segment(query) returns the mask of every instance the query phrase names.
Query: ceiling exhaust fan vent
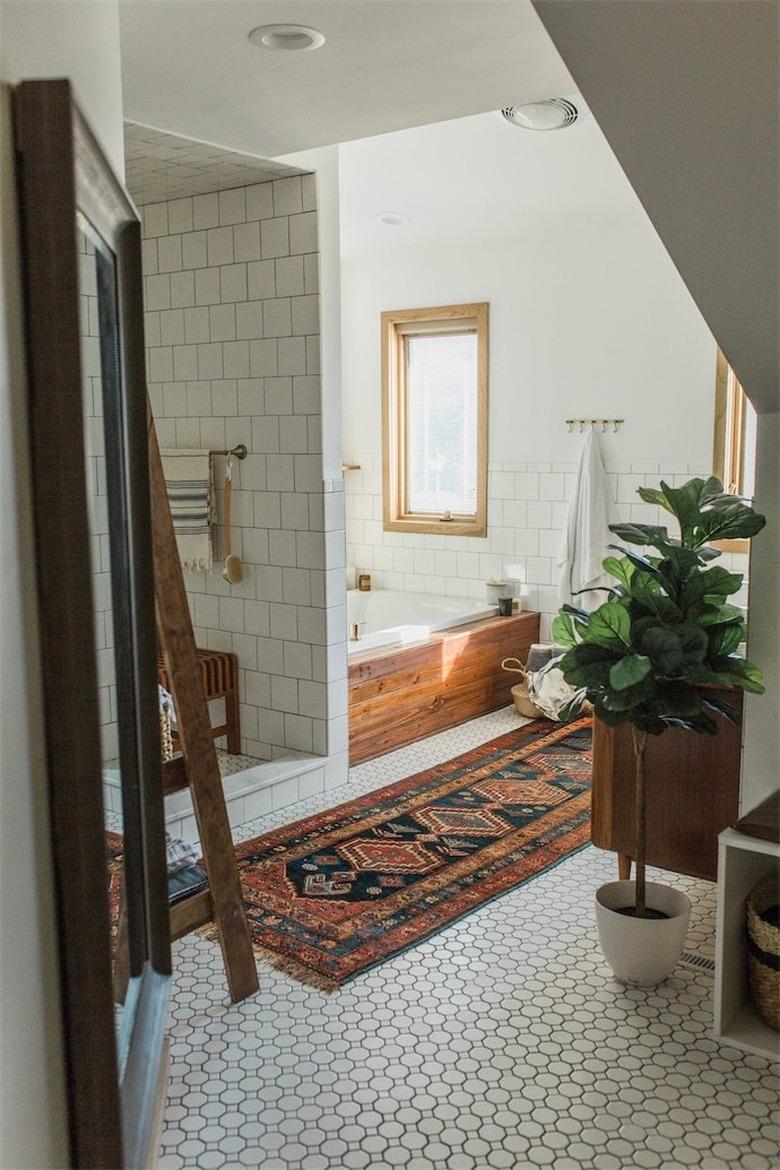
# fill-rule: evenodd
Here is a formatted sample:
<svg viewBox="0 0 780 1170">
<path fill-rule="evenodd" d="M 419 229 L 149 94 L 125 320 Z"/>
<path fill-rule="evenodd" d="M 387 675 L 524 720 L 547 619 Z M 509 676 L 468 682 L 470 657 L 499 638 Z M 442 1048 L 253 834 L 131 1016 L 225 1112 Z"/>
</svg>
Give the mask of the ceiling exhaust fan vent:
<svg viewBox="0 0 780 1170">
<path fill-rule="evenodd" d="M 538 102 L 515 106 L 504 107 L 501 111 L 502 116 L 513 125 L 532 130 L 555 130 L 571 126 L 578 118 L 578 110 L 571 102 L 564 98 L 553 98 Z"/>
</svg>

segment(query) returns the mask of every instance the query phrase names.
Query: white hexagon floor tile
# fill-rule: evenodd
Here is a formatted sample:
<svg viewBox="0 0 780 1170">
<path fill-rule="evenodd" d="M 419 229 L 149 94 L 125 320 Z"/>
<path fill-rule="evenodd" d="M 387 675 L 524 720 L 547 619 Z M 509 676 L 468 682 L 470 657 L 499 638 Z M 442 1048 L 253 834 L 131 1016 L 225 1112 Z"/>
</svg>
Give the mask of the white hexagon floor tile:
<svg viewBox="0 0 780 1170">
<path fill-rule="evenodd" d="M 159 1170 L 473 1170 L 645 1170 L 723 1169 L 766 1170 L 780 1166 L 779 1068 L 711 1039 L 712 973 L 682 966 L 654 991 L 628 990 L 613 980 L 598 948 L 592 910 L 593 890 L 615 874 L 615 857 L 590 847 L 332 994 L 319 993 L 260 963 L 261 991 L 239 1006 L 227 1002 L 219 948 L 196 935 L 176 943 L 171 1034 L 171 1073 Z M 523 722 L 509 708 L 353 769 L 348 785 L 242 827 L 243 839 L 448 759 Z M 693 899 L 689 949 L 712 954 L 716 888 L 708 883 L 665 874 Z"/>
</svg>

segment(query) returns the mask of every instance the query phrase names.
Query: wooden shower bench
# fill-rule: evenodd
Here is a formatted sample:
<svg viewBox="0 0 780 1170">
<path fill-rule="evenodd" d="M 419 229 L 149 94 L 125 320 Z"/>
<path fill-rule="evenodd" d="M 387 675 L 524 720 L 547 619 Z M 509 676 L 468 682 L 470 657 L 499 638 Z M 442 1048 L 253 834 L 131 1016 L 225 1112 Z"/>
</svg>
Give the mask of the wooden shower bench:
<svg viewBox="0 0 780 1170">
<path fill-rule="evenodd" d="M 238 658 L 234 653 L 197 648 L 196 651 L 200 673 L 207 700 L 225 699 L 225 723 L 212 728 L 212 735 L 215 739 L 225 734 L 227 742 L 227 750 L 233 754 L 240 754 L 241 749 L 240 734 L 240 721 L 238 691 Z M 171 689 L 163 660 L 161 656 L 158 660 L 158 674 L 161 685 L 167 690 Z"/>
</svg>

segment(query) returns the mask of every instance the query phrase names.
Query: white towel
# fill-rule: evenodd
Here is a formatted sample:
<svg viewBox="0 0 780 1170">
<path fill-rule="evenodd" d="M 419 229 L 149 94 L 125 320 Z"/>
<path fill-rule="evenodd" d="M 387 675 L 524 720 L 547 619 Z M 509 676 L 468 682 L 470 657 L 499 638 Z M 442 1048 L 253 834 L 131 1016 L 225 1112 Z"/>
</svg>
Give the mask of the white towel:
<svg viewBox="0 0 780 1170">
<path fill-rule="evenodd" d="M 612 580 L 602 569 L 602 561 L 609 553 L 608 545 L 615 540 L 608 527 L 615 519 L 615 510 L 606 474 L 603 465 L 595 432 L 591 427 L 581 451 L 574 492 L 562 540 L 559 558 L 559 597 L 562 603 L 569 603 L 584 608 L 595 608 L 606 600 L 606 594 L 594 592 L 584 594 L 579 591 L 611 585 Z"/>
<path fill-rule="evenodd" d="M 211 531 L 214 520 L 215 498 L 211 457 L 208 450 L 182 449 L 163 449 L 161 453 L 163 469 L 180 559 L 184 569 L 194 571 L 211 569 L 213 561 Z"/>
</svg>

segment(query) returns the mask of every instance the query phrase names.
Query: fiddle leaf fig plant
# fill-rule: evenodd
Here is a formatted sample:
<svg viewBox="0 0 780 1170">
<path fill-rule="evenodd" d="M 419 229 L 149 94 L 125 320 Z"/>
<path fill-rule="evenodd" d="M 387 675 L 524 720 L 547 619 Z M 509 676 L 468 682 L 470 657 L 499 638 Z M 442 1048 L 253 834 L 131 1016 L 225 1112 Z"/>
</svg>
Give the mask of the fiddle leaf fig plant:
<svg viewBox="0 0 780 1170">
<path fill-rule="evenodd" d="M 603 561 L 603 568 L 614 580 L 603 604 L 592 613 L 566 604 L 553 621 L 553 639 L 568 648 L 559 665 L 575 694 L 562 713 L 564 720 L 576 717 L 586 699 L 593 705 L 596 716 L 609 726 L 631 724 L 635 754 L 635 815 L 636 917 L 646 917 L 645 842 L 646 838 L 645 763 L 648 738 L 673 727 L 714 735 L 719 728 L 712 714 L 718 713 L 735 722 L 738 718 L 734 708 L 706 687 L 737 687 L 756 694 L 764 691 L 761 671 L 738 653 L 746 631 L 743 612 L 727 600 L 741 589 L 743 576 L 710 563 L 721 554 L 708 543 L 713 540 L 753 538 L 765 525 L 765 520 L 745 499 L 725 493 L 718 478 L 695 478 L 676 488 L 662 482 L 659 489 L 638 488 L 642 500 L 667 510 L 676 520 L 680 536 L 671 536 L 666 527 L 637 523 L 617 523 L 609 528 L 622 543 L 609 546 L 615 552 Z"/>
</svg>

